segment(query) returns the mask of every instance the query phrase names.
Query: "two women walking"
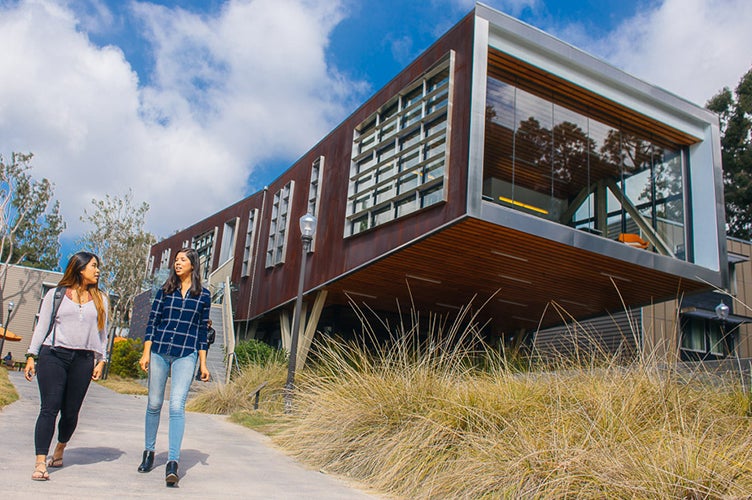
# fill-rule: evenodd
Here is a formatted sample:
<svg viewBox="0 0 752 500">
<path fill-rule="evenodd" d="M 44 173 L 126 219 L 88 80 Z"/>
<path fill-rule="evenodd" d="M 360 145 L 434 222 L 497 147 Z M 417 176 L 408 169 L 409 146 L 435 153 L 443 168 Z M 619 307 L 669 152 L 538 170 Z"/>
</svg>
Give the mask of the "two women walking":
<svg viewBox="0 0 752 500">
<path fill-rule="evenodd" d="M 25 378 L 30 381 L 37 374 L 40 396 L 40 409 L 35 428 L 35 464 L 31 479 L 39 481 L 49 480 L 48 467 L 62 467 L 64 451 L 77 426 L 79 412 L 91 381 L 101 377 L 106 361 L 108 305 L 107 296 L 98 289 L 100 259 L 96 255 L 86 252 L 77 252 L 69 261 L 58 287 L 45 294 L 27 356 Z M 211 298 L 208 289 L 202 286 L 198 253 L 194 249 L 184 248 L 178 252 L 167 280 L 158 291 L 152 305 L 139 364 L 148 374 L 148 393 L 145 420 L 145 436 L 143 457 L 137 472 L 147 473 L 153 469 L 157 435 L 168 375 L 170 379 L 168 449 L 165 477 L 166 486 L 176 486 L 179 480 L 178 467 L 185 426 L 185 404 L 198 361 L 201 382 L 211 378 L 206 364 L 207 336 Z M 52 455 L 48 457 L 58 415 L 57 432 L 58 442 Z"/>
</svg>

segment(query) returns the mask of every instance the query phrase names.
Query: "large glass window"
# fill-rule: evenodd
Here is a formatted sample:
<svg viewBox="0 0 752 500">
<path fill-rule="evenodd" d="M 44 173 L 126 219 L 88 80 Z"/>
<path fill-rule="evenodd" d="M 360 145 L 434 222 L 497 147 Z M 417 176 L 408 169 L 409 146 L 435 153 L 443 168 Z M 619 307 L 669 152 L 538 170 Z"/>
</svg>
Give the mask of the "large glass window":
<svg viewBox="0 0 752 500">
<path fill-rule="evenodd" d="M 571 92 L 564 94 L 539 82 L 533 82 L 498 69 L 487 80 L 486 129 L 483 192 L 484 199 L 533 215 L 667 255 L 685 259 L 684 160 L 683 147 L 656 133 L 642 131 L 638 124 L 627 122 L 624 116 L 609 116 L 609 110 L 595 109 L 586 99 L 578 100 Z"/>
<path fill-rule="evenodd" d="M 345 234 L 353 235 L 435 204 L 445 201 L 445 168 L 447 161 L 447 136 L 453 67 L 453 53 L 449 52 L 448 56 L 418 80 L 412 83 L 356 128 L 354 132 Z"/>
</svg>

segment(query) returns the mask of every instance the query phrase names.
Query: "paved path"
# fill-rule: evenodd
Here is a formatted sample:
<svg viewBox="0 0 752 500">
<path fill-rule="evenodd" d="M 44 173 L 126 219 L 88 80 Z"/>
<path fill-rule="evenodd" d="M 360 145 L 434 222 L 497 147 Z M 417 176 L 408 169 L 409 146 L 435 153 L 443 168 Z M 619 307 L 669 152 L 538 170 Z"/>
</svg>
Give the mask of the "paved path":
<svg viewBox="0 0 752 500">
<path fill-rule="evenodd" d="M 186 429 L 180 463 L 180 482 L 178 488 L 166 488 L 164 481 L 164 467 L 167 455 L 167 402 L 163 408 L 157 443 L 156 468 L 146 475 L 136 472 L 143 449 L 143 424 L 146 396 L 121 395 L 92 382 L 81 412 L 78 428 L 66 450 L 63 469 L 50 469 L 50 481 L 40 482 L 30 480 L 34 460 L 33 431 L 39 406 L 37 381 L 27 382 L 21 372 L 8 372 L 20 396 L 20 400 L 0 410 L 0 489 L 2 498 L 45 498 L 166 498 L 329 499 L 367 500 L 376 498 L 334 477 L 306 468 L 273 447 L 269 439 L 261 434 L 230 422 L 223 416 L 190 413 L 186 414 Z"/>
</svg>

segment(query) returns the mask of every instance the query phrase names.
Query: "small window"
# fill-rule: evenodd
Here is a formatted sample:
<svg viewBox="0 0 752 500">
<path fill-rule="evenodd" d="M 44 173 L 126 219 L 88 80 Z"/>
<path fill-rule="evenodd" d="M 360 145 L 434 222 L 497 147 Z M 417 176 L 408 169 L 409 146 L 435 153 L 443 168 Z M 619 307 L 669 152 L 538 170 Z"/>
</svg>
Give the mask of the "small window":
<svg viewBox="0 0 752 500">
<path fill-rule="evenodd" d="M 393 183 L 388 183 L 379 188 L 375 192 L 375 204 L 381 204 L 381 203 L 389 200 L 394 197 L 395 191 Z"/>
<path fill-rule="evenodd" d="M 224 224 L 220 252 L 220 258 L 219 265 L 221 266 L 234 257 L 235 249 L 237 218 L 235 218 L 228 221 Z"/>
<path fill-rule="evenodd" d="M 432 205 L 443 199 L 443 186 L 436 186 L 425 191 L 421 193 L 421 207 L 424 207 Z"/>
<path fill-rule="evenodd" d="M 423 96 L 423 88 L 422 84 L 417 86 L 412 90 L 406 93 L 403 99 L 403 109 L 406 109 L 418 102 L 420 102 Z"/>
<path fill-rule="evenodd" d="M 171 264 L 170 259 L 171 251 L 172 250 L 168 248 L 161 253 L 160 260 L 159 269 L 161 269 L 170 268 Z"/>
<path fill-rule="evenodd" d="M 251 263 L 255 261 L 253 254 L 254 252 L 254 241 L 256 233 L 256 223 L 258 216 L 258 209 L 251 209 L 249 212 L 248 221 L 244 249 L 243 260 L 241 272 L 241 276 L 248 277 L 251 273 Z"/>
<path fill-rule="evenodd" d="M 374 211 L 373 214 L 373 225 L 376 226 L 383 223 L 387 222 L 393 218 L 393 209 L 391 205 L 387 205 L 383 207 Z"/>
<path fill-rule="evenodd" d="M 415 198 L 413 197 L 409 197 L 397 203 L 396 208 L 397 213 L 397 217 L 407 215 L 417 210 L 418 206 Z"/>
<path fill-rule="evenodd" d="M 349 231 L 353 234 L 357 234 L 368 229 L 368 214 L 361 216 L 352 220 L 352 226 Z"/>
<path fill-rule="evenodd" d="M 736 343 L 736 336 L 732 329 L 728 329 L 718 321 L 704 318 L 682 316 L 681 323 L 681 360 L 713 360 L 726 358 L 733 353 Z"/>
<path fill-rule="evenodd" d="M 322 184 L 323 186 L 322 179 L 324 167 L 324 157 L 322 155 L 312 163 L 308 197 L 307 212 L 313 215 L 318 219 L 319 215 L 318 211 L 319 207 L 319 200 L 321 196 Z M 315 246 L 316 238 L 314 234 L 314 238 L 309 247 L 309 252 L 314 252 Z"/>
<path fill-rule="evenodd" d="M 271 267 L 283 263 L 286 251 L 286 247 L 289 219 L 288 211 L 294 187 L 294 181 L 291 181 L 274 195 L 272 209 L 272 217 L 270 221 L 270 226 L 266 258 L 266 266 Z"/>
<path fill-rule="evenodd" d="M 212 266 L 214 247 L 214 242 L 216 229 L 213 229 L 198 236 L 193 239 L 193 248 L 197 251 L 199 258 L 199 262 L 202 279 L 207 279 L 213 270 Z"/>
</svg>

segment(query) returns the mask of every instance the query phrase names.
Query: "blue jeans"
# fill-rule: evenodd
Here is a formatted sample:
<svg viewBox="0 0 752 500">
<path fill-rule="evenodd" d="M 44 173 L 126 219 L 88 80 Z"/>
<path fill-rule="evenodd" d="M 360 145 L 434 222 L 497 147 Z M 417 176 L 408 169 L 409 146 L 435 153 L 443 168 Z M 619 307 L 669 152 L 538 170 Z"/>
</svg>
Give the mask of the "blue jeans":
<svg viewBox="0 0 752 500">
<path fill-rule="evenodd" d="M 192 382 L 198 354 L 197 352 L 178 358 L 152 352 L 150 357 L 148 387 L 148 399 L 145 420 L 145 449 L 149 451 L 155 450 L 157 432 L 159 426 L 161 409 L 164 399 L 165 388 L 168 375 L 171 375 L 171 382 L 169 406 L 169 429 L 168 436 L 169 444 L 168 461 L 178 461 L 185 427 L 185 405 L 189 389 Z"/>
</svg>

